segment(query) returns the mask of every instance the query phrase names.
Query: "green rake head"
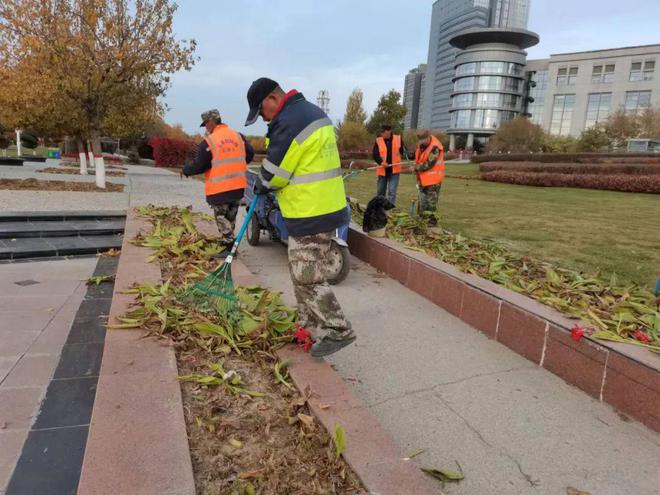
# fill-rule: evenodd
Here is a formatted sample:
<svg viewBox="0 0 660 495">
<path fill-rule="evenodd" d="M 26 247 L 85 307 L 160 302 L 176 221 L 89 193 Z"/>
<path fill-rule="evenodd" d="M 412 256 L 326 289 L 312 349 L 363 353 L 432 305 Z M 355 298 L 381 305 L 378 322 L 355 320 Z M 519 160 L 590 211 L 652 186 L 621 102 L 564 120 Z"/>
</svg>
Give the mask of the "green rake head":
<svg viewBox="0 0 660 495">
<path fill-rule="evenodd" d="M 177 297 L 182 303 L 194 308 L 203 313 L 214 313 L 228 324 L 238 324 L 241 319 L 241 314 L 239 304 L 231 274 L 231 263 L 223 263 L 220 267 L 201 280 L 183 290 Z"/>
</svg>

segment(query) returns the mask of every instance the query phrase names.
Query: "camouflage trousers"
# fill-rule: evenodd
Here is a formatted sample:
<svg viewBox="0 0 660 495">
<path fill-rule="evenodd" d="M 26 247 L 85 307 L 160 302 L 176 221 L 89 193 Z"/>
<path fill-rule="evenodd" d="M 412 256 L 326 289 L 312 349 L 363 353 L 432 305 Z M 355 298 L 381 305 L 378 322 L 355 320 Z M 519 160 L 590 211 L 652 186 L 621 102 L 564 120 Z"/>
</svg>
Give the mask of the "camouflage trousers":
<svg viewBox="0 0 660 495">
<path fill-rule="evenodd" d="M 234 240 L 234 233 L 237 215 L 240 203 L 237 201 L 218 205 L 210 205 L 213 211 L 216 223 L 220 236 L 220 242 L 227 245 L 233 244 Z"/>
<path fill-rule="evenodd" d="M 419 214 L 422 216 L 426 216 L 433 217 L 433 220 L 428 219 L 435 224 L 437 223 L 437 219 L 436 214 L 439 194 L 441 188 L 441 184 L 434 185 L 425 187 L 420 187 L 418 195 L 419 197 Z"/>
<path fill-rule="evenodd" d="M 299 324 L 311 332 L 316 340 L 328 337 L 336 340 L 340 340 L 352 337 L 353 333 L 350 322 L 346 318 L 327 280 L 329 253 L 334 232 L 330 232 L 298 237 L 289 237 L 288 248 L 289 267 L 297 303 Z"/>
</svg>

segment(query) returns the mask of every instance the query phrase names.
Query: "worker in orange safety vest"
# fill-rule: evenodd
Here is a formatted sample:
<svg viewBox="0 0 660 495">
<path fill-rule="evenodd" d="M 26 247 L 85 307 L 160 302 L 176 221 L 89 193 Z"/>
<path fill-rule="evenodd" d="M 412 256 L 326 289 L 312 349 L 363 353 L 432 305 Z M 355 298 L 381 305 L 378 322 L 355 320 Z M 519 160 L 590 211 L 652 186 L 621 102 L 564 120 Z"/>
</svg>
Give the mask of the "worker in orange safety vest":
<svg viewBox="0 0 660 495">
<path fill-rule="evenodd" d="M 437 204 L 441 186 L 445 176 L 444 150 L 441 142 L 427 130 L 419 130 L 417 136 L 419 140 L 419 144 L 415 152 L 415 168 L 419 190 L 419 204 L 418 211 L 420 215 L 428 217 L 429 226 L 433 227 L 437 225 Z"/>
<path fill-rule="evenodd" d="M 246 140 L 244 136 L 222 122 L 219 111 L 215 109 L 202 113 L 201 127 L 206 127 L 207 135 L 198 145 L 193 160 L 187 163 L 183 169 L 183 174 L 187 176 L 204 174 L 205 192 L 207 202 L 213 210 L 217 226 L 220 234 L 221 252 L 218 257 L 226 257 L 234 241 L 234 232 L 237 214 L 247 183 L 247 165 L 252 159 L 254 155 L 253 149 Z"/>
</svg>

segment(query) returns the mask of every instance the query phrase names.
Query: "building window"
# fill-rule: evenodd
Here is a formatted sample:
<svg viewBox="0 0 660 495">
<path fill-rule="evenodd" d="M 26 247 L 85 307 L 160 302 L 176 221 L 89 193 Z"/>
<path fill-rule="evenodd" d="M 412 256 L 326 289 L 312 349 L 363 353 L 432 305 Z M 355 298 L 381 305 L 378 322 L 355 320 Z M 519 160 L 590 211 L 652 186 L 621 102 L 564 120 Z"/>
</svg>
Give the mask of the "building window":
<svg viewBox="0 0 660 495">
<path fill-rule="evenodd" d="M 574 93 L 569 95 L 555 95 L 553 104 L 551 124 L 550 133 L 557 135 L 569 135 L 572 121 L 572 118 L 575 101 L 575 97 Z"/>
<path fill-rule="evenodd" d="M 633 91 L 629 92 L 626 92 L 626 98 L 624 108 L 626 113 L 639 113 L 645 109 L 650 108 L 651 104 L 651 91 Z"/>
<path fill-rule="evenodd" d="M 471 90 L 474 89 L 474 85 L 475 79 L 474 77 L 465 77 L 467 78 L 463 78 L 456 80 L 455 85 L 455 91 Z"/>
<path fill-rule="evenodd" d="M 556 83 L 558 85 L 573 85 L 576 83 L 578 71 L 578 67 L 564 67 L 558 69 L 558 73 Z"/>
<path fill-rule="evenodd" d="M 602 82 L 603 65 L 597 65 L 593 67 L 592 74 L 591 82 L 594 83 L 598 83 Z"/>
<path fill-rule="evenodd" d="M 461 94 L 457 95 L 452 98 L 453 106 L 454 108 L 463 107 L 467 107 L 472 106 L 473 94 L 468 93 L 466 94 Z"/>
<path fill-rule="evenodd" d="M 530 87 L 529 94 L 534 100 L 527 105 L 527 111 L 532 115 L 531 119 L 534 124 L 543 125 L 544 115 L 545 97 L 548 84 L 549 75 L 547 70 L 532 72 L 530 80 L 536 83 L 535 87 Z"/>
<path fill-rule="evenodd" d="M 585 128 L 590 128 L 597 124 L 605 121 L 609 115 L 611 107 L 611 93 L 595 93 L 588 96 L 587 112 Z"/>
<path fill-rule="evenodd" d="M 470 124 L 470 120 L 471 112 L 470 110 L 460 110 L 455 112 L 456 118 L 456 122 L 454 127 L 459 128 L 468 128 Z"/>
<path fill-rule="evenodd" d="M 633 62 L 631 65 L 631 69 L 629 77 L 629 81 L 633 82 L 642 81 L 651 81 L 653 78 L 653 74 L 655 67 L 655 60 L 647 60 L 643 62 Z"/>
<path fill-rule="evenodd" d="M 463 75 L 472 74 L 476 73 L 476 63 L 465 63 L 467 64 L 462 64 L 457 67 L 457 71 L 456 72 L 457 75 Z"/>
<path fill-rule="evenodd" d="M 614 79 L 615 64 L 609 64 L 605 65 L 605 69 L 603 75 L 602 82 L 605 83 L 612 83 Z"/>
<path fill-rule="evenodd" d="M 568 69 L 564 67 L 565 68 L 559 68 L 558 71 L 556 83 L 558 85 L 566 85 L 567 83 L 567 75 Z"/>
<path fill-rule="evenodd" d="M 483 90 L 498 90 L 502 88 L 502 77 L 498 76 L 480 76 L 478 83 L 478 89 Z"/>
<path fill-rule="evenodd" d="M 647 60 L 644 65 L 643 74 L 643 80 L 645 81 L 649 81 L 653 80 L 653 74 L 655 67 L 655 60 Z"/>
</svg>

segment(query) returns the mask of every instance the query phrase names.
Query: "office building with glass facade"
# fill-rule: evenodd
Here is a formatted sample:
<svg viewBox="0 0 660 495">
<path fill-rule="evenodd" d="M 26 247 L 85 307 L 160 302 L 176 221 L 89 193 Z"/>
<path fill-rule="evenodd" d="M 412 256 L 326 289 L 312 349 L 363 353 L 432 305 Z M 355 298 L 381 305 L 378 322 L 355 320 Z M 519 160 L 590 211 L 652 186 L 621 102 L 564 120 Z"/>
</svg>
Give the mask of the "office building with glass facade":
<svg viewBox="0 0 660 495">
<path fill-rule="evenodd" d="M 477 28 L 526 29 L 529 15 L 530 0 L 438 0 L 433 3 L 426 75 L 425 80 L 425 87 L 420 106 L 422 117 L 419 121 L 419 127 L 446 129 L 450 126 L 450 112 L 455 81 L 453 81 L 456 56 L 460 50 L 451 44 L 450 40 L 464 31 Z"/>
<path fill-rule="evenodd" d="M 660 44 L 551 55 L 548 59 L 528 61 L 525 71 L 526 80 L 536 84 L 528 84 L 529 103 L 526 110 L 532 120 L 554 135 L 578 137 L 582 131 L 606 120 L 612 112 L 622 109 L 626 112 L 638 113 L 649 107 L 660 107 L 660 74 L 656 72 L 656 67 L 660 62 Z M 652 139 L 660 136 L 647 136 Z"/>
<path fill-rule="evenodd" d="M 447 130 L 450 137 L 450 149 L 455 149 L 455 136 L 466 135 L 466 148 L 472 148 L 476 139 L 484 140 L 495 132 L 501 123 L 523 114 L 528 104 L 525 100 L 527 91 L 525 76 L 526 54 L 525 49 L 538 43 L 539 39 L 535 33 L 520 29 L 487 28 L 468 30 L 452 38 L 449 42 L 460 50 L 455 59 L 454 84 L 451 96 L 450 124 Z"/>
</svg>

